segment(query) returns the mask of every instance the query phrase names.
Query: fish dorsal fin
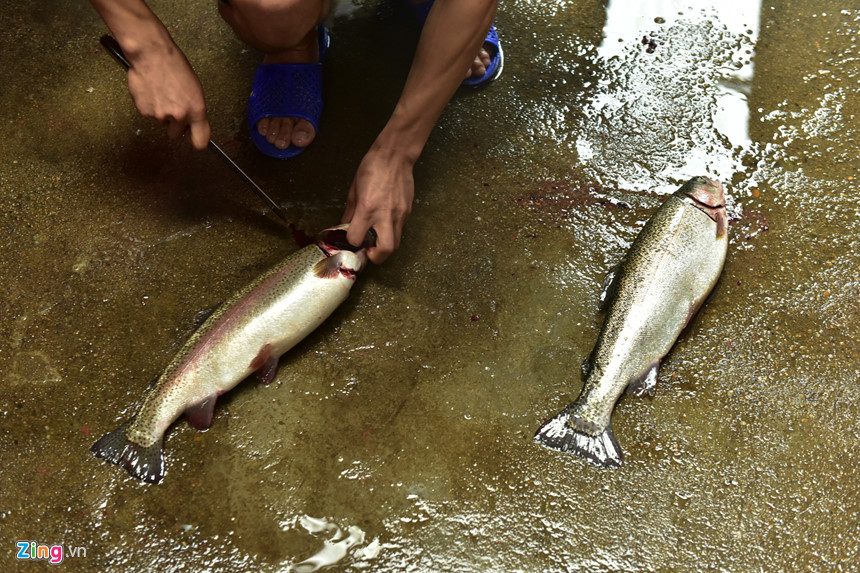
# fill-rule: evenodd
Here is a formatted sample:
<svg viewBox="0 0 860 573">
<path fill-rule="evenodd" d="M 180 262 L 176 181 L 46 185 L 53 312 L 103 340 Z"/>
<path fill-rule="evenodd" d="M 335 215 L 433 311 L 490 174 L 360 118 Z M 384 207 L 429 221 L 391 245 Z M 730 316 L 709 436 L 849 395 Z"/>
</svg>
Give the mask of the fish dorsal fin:
<svg viewBox="0 0 860 573">
<path fill-rule="evenodd" d="M 151 391 L 157 384 L 160 378 L 159 376 L 156 376 L 149 382 L 146 388 L 147 392 Z"/>
<path fill-rule="evenodd" d="M 604 278 L 600 295 L 599 296 L 599 307 L 601 310 L 605 310 L 614 298 L 617 292 L 618 279 L 623 261 L 610 268 Z"/>
<path fill-rule="evenodd" d="M 184 325 L 181 329 L 172 345 L 174 346 L 178 346 L 183 344 L 192 336 L 199 331 L 206 321 L 222 306 L 220 304 L 215 306 L 198 311 L 194 316 L 189 325 Z"/>
<path fill-rule="evenodd" d="M 594 356 L 594 349 L 587 357 L 583 362 L 581 366 L 581 372 L 583 380 L 587 379 L 591 374 L 593 370 Z"/>
<path fill-rule="evenodd" d="M 193 327 L 195 331 L 199 329 L 209 317 L 211 317 L 220 306 L 219 304 L 215 306 L 198 311 L 195 316 L 193 322 Z"/>
<path fill-rule="evenodd" d="M 217 397 L 217 394 L 211 394 L 199 403 L 189 406 L 185 411 L 185 416 L 189 424 L 197 430 L 207 430 L 211 425 L 214 414 L 214 408 Z"/>
</svg>

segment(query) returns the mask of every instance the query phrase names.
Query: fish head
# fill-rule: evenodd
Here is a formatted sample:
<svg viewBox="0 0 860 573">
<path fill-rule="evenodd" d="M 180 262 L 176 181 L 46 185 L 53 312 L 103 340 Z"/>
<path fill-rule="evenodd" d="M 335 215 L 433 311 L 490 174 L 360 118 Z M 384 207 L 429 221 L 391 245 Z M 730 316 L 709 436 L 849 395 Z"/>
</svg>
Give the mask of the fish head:
<svg viewBox="0 0 860 573">
<path fill-rule="evenodd" d="M 725 202 L 725 196 L 723 187 L 719 182 L 703 176 L 697 176 L 689 180 L 679 189 L 677 193 L 687 196 L 704 205 L 714 208 L 724 206 Z"/>
<path fill-rule="evenodd" d="M 339 256 L 353 273 L 357 273 L 366 266 L 368 260 L 367 253 L 368 248 L 375 246 L 376 242 L 376 235 L 373 229 L 369 230 L 362 244 L 356 247 L 348 242 L 347 237 L 348 222 L 325 229 L 319 233 L 315 242 L 328 257 Z"/>
<path fill-rule="evenodd" d="M 717 225 L 717 239 L 726 235 L 728 222 L 725 205 L 725 192 L 720 182 L 703 176 L 697 176 L 686 182 L 674 195 L 708 215 Z"/>
</svg>

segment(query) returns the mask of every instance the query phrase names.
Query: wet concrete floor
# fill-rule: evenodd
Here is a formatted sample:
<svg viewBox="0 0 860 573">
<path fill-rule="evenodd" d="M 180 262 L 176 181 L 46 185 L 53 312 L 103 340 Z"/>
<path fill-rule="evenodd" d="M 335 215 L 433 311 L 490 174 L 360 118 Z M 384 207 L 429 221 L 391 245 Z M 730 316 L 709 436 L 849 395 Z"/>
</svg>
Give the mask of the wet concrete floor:
<svg viewBox="0 0 860 573">
<path fill-rule="evenodd" d="M 88 453 L 93 441 L 125 419 L 188 335 L 197 311 L 216 305 L 298 245 L 221 159 L 168 141 L 161 128 L 136 115 L 121 71 L 97 44 L 106 29 L 87 3 L 18 2 L 4 7 L 0 39 L 0 286 L 0 569 L 33 568 L 17 558 L 19 541 L 63 547 L 63 568 L 79 571 L 212 570 L 310 571 L 330 564 L 342 571 L 852 571 L 860 568 L 860 395 L 858 195 L 860 132 L 858 41 L 859 7 L 831 1 L 731 2 L 719 10 L 695 2 L 502 1 L 497 20 L 506 54 L 505 75 L 485 90 L 460 92 L 445 112 L 416 169 L 416 204 L 398 253 L 362 276 L 351 297 L 325 324 L 284 358 L 275 383 L 266 388 L 247 381 L 219 400 L 212 429 L 201 434 L 180 420 L 166 436 L 168 474 L 160 486 L 142 484 Z M 602 323 L 596 302 L 602 278 L 670 190 L 697 173 L 719 178 L 727 187 L 732 223 L 727 265 L 714 294 L 663 364 L 654 397 L 620 400 L 612 424 L 627 458 L 619 470 L 605 470 L 531 442 L 537 427 L 575 397 L 581 388 L 579 369 Z M 333 48 L 326 63 L 325 115 L 314 147 L 287 163 L 262 157 L 248 140 L 243 113 L 257 55 L 242 46 L 218 17 L 213 2 L 175 3 L 151 2 L 199 73 L 206 90 L 214 139 L 287 209 L 292 225 L 309 234 L 338 221 L 355 168 L 390 112 L 408 68 L 417 30 L 402 11 L 373 1 L 341 5 L 333 21 Z"/>
</svg>

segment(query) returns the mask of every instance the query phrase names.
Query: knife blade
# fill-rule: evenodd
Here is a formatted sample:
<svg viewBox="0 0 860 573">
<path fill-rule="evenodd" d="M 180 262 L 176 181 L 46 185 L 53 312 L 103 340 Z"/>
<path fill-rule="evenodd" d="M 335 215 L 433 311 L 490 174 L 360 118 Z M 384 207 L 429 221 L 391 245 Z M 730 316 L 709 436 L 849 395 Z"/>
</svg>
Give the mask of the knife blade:
<svg viewBox="0 0 860 573">
<path fill-rule="evenodd" d="M 210 139 L 208 143 L 209 148 L 213 150 L 228 162 L 244 179 L 251 187 L 254 191 L 278 217 L 285 221 L 288 221 L 286 211 L 270 197 L 212 140 Z M 115 60 L 127 70 L 130 68 L 130 64 L 126 58 L 118 42 L 111 35 L 103 35 L 100 39 L 101 44 Z"/>
</svg>

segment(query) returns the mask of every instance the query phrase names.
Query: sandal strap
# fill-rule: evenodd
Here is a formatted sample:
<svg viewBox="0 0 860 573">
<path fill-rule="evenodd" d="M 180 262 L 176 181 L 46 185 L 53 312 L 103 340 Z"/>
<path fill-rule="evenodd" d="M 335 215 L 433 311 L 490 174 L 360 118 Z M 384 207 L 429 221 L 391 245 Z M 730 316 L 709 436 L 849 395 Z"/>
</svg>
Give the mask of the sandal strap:
<svg viewBox="0 0 860 573">
<path fill-rule="evenodd" d="M 246 117 L 252 141 L 266 155 L 280 159 L 292 157 L 302 152 L 305 148 L 292 145 L 283 150 L 276 147 L 257 131 L 257 123 L 262 119 L 268 117 L 292 117 L 305 119 L 313 125 L 315 132 L 319 133 L 319 124 L 322 112 L 322 61 L 329 46 L 329 36 L 324 26 L 318 25 L 318 35 L 320 62 L 291 64 L 260 64 L 256 70 L 251 94 L 248 101 Z"/>
</svg>

